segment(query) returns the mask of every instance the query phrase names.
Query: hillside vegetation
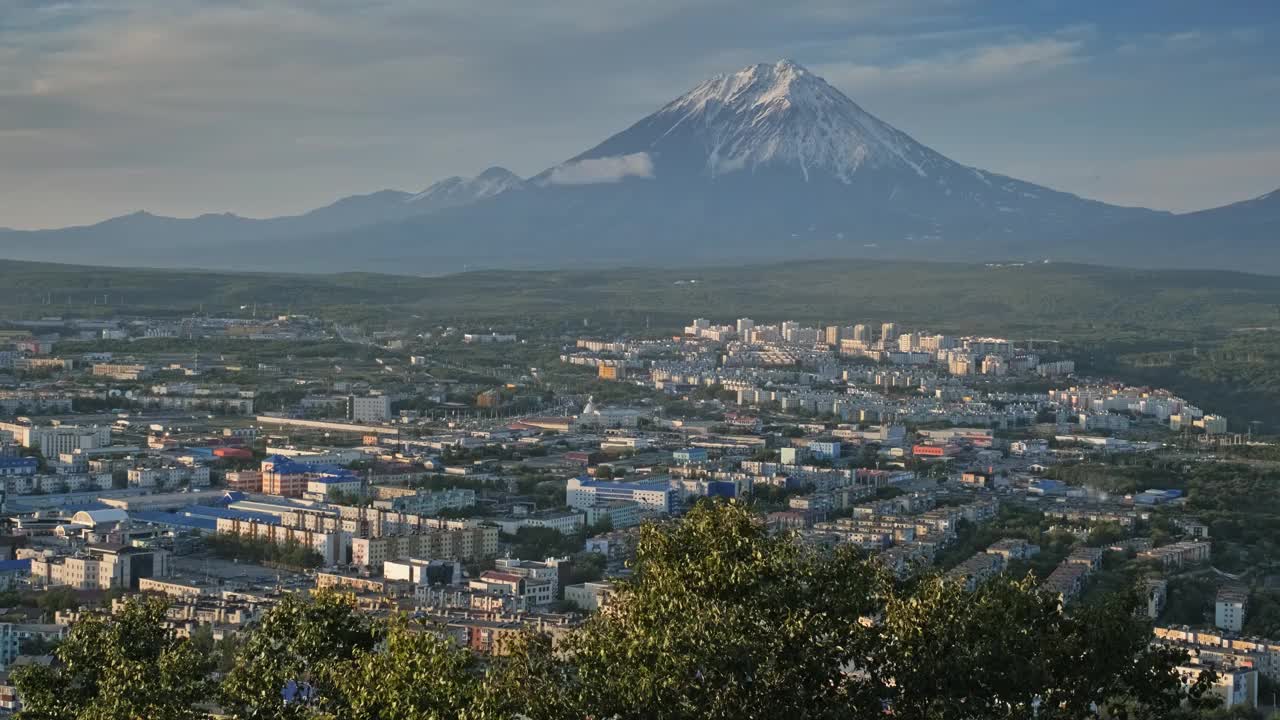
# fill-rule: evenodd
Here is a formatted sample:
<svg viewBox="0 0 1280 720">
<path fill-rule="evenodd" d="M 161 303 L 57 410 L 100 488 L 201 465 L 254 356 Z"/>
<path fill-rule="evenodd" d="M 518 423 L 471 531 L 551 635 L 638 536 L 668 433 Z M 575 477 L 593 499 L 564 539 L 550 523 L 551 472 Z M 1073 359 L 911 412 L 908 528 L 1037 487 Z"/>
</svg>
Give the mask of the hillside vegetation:
<svg viewBox="0 0 1280 720">
<path fill-rule="evenodd" d="M 330 275 L 268 274 L 104 268 L 5 261 L 0 264 L 0 309 L 7 315 L 29 318 L 62 314 L 101 314 L 110 309 L 172 313 L 225 312 L 256 303 L 262 311 L 344 311 L 353 316 L 382 317 L 407 313 L 428 321 L 498 322 L 535 317 L 547 322 L 593 320 L 596 325 L 676 329 L 694 315 L 728 320 L 738 316 L 832 322 L 893 320 L 906 325 L 958 332 L 991 331 L 1018 337 L 1054 337 L 1060 339 L 1193 338 L 1241 327 L 1280 324 L 1280 278 L 1211 271 L 1145 271 L 1062 264 L 993 267 L 963 264 L 843 260 L 716 268 L 473 272 L 439 277 L 421 277 L 357 273 Z"/>
</svg>

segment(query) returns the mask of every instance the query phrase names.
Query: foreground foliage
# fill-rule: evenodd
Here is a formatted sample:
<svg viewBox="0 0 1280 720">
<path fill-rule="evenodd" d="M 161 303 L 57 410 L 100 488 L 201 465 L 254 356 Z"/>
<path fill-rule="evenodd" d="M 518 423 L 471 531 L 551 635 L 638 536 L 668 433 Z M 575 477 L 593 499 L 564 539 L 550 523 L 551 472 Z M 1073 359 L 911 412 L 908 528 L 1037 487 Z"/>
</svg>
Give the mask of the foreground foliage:
<svg viewBox="0 0 1280 720">
<path fill-rule="evenodd" d="M 122 614 L 79 622 L 59 656 L 61 666 L 23 671 L 17 679 L 26 719 L 191 718 L 196 701 L 217 700 L 229 717 L 246 719 L 403 720 L 464 718 L 724 720 L 750 718 L 828 719 L 893 717 L 908 720 L 962 720 L 994 718 L 1165 718 L 1187 713 L 1183 701 L 1198 699 L 1209 676 L 1187 693 L 1175 669 L 1186 654 L 1149 645 L 1150 627 L 1133 616 L 1134 598 L 1122 596 L 1068 614 L 1027 580 L 998 577 L 972 592 L 935 576 L 903 584 L 848 547 L 825 553 L 767 531 L 742 505 L 706 503 L 680 521 L 643 528 L 634 575 L 611 606 L 556 642 L 545 636 L 528 636 L 506 647 L 508 655 L 482 661 L 408 617 L 377 620 L 356 610 L 353 598 L 323 592 L 311 600 L 290 596 L 273 608 L 238 647 L 234 667 L 216 688 L 208 680 L 209 664 L 184 641 L 170 638 L 161 628 L 164 607 L 153 602 L 132 602 Z"/>
<path fill-rule="evenodd" d="M 19 716 L 25 720 L 184 720 L 207 717 L 199 705 L 211 699 L 215 688 L 208 678 L 213 662 L 186 639 L 175 638 L 163 625 L 166 604 L 155 599 L 128 602 L 122 611 L 112 616 L 91 614 L 78 621 L 67 639 L 55 651 L 59 663 L 54 666 L 28 665 L 13 670 L 13 680 L 26 707 Z"/>
</svg>

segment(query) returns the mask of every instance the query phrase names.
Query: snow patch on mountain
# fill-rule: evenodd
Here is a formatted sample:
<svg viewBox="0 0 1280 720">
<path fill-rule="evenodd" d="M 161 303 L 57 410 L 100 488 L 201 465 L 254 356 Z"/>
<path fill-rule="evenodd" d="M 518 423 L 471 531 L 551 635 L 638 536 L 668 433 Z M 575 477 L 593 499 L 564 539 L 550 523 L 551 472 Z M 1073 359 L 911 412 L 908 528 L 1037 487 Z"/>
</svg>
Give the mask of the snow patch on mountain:
<svg viewBox="0 0 1280 720">
<path fill-rule="evenodd" d="M 510 171 L 500 167 L 492 167 L 472 178 L 466 178 L 455 176 L 436 182 L 423 191 L 407 198 L 405 202 L 412 205 L 428 205 L 433 208 L 464 204 L 481 200 L 521 187 L 524 181 Z"/>
</svg>

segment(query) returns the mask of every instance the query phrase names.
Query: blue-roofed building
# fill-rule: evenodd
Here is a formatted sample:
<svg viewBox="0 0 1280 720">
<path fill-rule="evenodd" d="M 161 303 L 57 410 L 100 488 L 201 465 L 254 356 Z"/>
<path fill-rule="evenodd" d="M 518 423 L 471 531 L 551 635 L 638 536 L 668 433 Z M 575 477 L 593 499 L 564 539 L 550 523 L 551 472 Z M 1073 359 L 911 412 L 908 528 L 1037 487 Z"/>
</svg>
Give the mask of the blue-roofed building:
<svg viewBox="0 0 1280 720">
<path fill-rule="evenodd" d="M 745 497 L 751 493 L 751 480 L 745 477 L 735 480 L 710 480 L 702 478 L 687 478 L 671 477 L 669 481 L 669 486 L 676 494 L 676 500 L 687 506 L 700 497 L 717 497 L 729 499 Z"/>
<path fill-rule="evenodd" d="M 351 475 L 351 470 L 333 464 L 305 463 L 280 455 L 274 455 L 262 461 L 261 468 L 264 472 L 269 470 L 283 474 L 294 474 L 313 473 L 319 475 Z"/>
<path fill-rule="evenodd" d="M 39 463 L 38 458 L 30 457 L 0 456 L 0 477 L 6 476 L 33 475 L 38 471 Z"/>
<path fill-rule="evenodd" d="M 578 509 L 592 507 L 608 501 L 625 501 L 638 503 L 645 511 L 668 513 L 674 508 L 676 492 L 670 488 L 668 479 L 628 482 L 595 481 L 587 477 L 577 477 L 569 480 L 566 487 L 566 501 L 569 506 Z"/>
<path fill-rule="evenodd" d="M 225 507 L 233 503 L 248 499 L 248 494 L 241 491 L 227 491 L 219 502 L 219 504 Z"/>
<path fill-rule="evenodd" d="M 309 481 L 325 477 L 344 478 L 358 481 L 358 477 L 349 470 L 334 465 L 301 463 L 279 455 L 274 455 L 261 462 L 262 482 L 263 492 L 284 497 L 301 497 L 307 492 Z"/>
<path fill-rule="evenodd" d="M 24 584 L 30 575 L 31 559 L 22 560 L 12 560 L 0 561 L 0 591 L 12 590 Z"/>
<path fill-rule="evenodd" d="M 181 529 L 212 533 L 216 531 L 217 521 L 224 518 L 268 524 L 279 524 L 279 518 L 269 514 L 235 510 L 217 506 L 189 505 L 173 512 L 155 511 L 136 511 L 129 514 L 130 518 L 135 521 Z"/>
<path fill-rule="evenodd" d="M 1134 502 L 1138 504 L 1151 505 L 1157 505 L 1166 503 L 1178 499 L 1183 493 L 1179 490 L 1148 489 L 1134 496 Z"/>
<path fill-rule="evenodd" d="M 1028 488 L 1028 493 L 1045 496 L 1063 496 L 1067 494 L 1067 487 L 1059 481 L 1048 479 L 1035 479 L 1030 482 Z"/>
<path fill-rule="evenodd" d="M 69 503 L 62 505 L 61 510 L 67 514 L 73 514 L 83 511 L 89 512 L 108 509 L 113 507 L 96 499 L 91 501 L 74 503 Z"/>
<path fill-rule="evenodd" d="M 699 463 L 708 461 L 708 452 L 706 448 L 690 447 L 677 450 L 673 452 L 673 458 L 675 462 L 685 464 Z"/>
<path fill-rule="evenodd" d="M 212 534 L 216 532 L 217 518 L 197 516 L 179 512 L 140 511 L 131 513 L 130 517 L 133 521 L 162 526 L 178 530 L 185 530 Z"/>
<path fill-rule="evenodd" d="M 736 498 L 738 495 L 738 484 L 731 481 L 712 481 L 708 483 L 708 496 L 712 497 L 731 498 Z"/>
<path fill-rule="evenodd" d="M 273 514 L 226 507 L 206 506 L 198 506 L 192 505 L 177 512 L 194 517 L 202 517 L 216 519 L 228 519 L 267 524 L 278 525 L 281 521 L 279 516 Z"/>
</svg>

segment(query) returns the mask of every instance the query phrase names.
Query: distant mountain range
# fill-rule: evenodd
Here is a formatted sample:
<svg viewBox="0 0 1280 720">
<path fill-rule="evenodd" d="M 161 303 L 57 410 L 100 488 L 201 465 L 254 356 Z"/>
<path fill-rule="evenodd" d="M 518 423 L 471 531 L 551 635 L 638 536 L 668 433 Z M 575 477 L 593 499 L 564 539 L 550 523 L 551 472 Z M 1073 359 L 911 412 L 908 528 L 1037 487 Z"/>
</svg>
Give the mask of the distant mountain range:
<svg viewBox="0 0 1280 720">
<path fill-rule="evenodd" d="M 591 149 L 524 181 L 503 168 L 490 168 L 474 178 L 448 178 L 416 194 L 388 190 L 346 198 L 302 215 L 258 220 L 226 214 L 179 219 L 137 213 L 89 226 L 43 231 L 0 230 L 0 256 L 19 259 L 105 264 L 314 271 L 365 270 L 433 274 L 471 268 L 694 264 L 829 257 L 922 258 L 969 261 L 1047 259 L 1151 267 L 1206 267 L 1280 273 L 1280 191 L 1220 208 L 1185 214 L 1115 206 L 956 163 L 865 111 L 852 100 L 801 66 L 784 60 L 717 76 Z"/>
</svg>

